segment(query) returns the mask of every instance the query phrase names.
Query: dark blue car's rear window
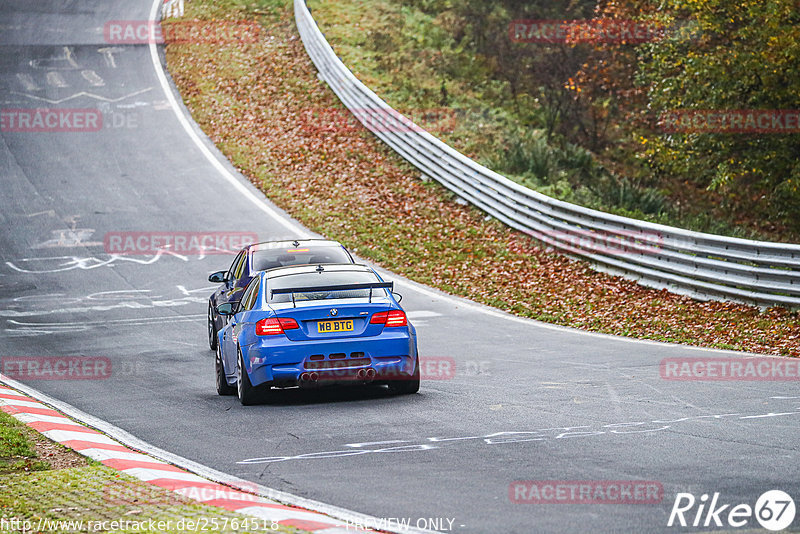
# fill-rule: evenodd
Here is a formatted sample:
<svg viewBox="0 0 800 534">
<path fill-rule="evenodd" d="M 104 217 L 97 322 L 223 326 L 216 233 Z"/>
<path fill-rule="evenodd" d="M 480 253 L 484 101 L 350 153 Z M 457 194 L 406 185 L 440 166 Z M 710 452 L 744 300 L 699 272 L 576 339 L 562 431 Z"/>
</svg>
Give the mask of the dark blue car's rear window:
<svg viewBox="0 0 800 534">
<path fill-rule="evenodd" d="M 252 267 L 254 271 L 259 271 L 288 266 L 316 264 L 352 263 L 351 259 L 342 247 L 334 246 L 302 246 L 300 247 L 287 247 L 256 250 L 252 252 Z"/>
<path fill-rule="evenodd" d="M 317 287 L 344 284 L 375 283 L 380 281 L 373 273 L 364 271 L 360 272 L 336 272 L 326 271 L 322 273 L 303 273 L 270 278 L 267 283 L 267 296 L 268 302 L 273 303 L 291 302 L 292 294 L 278 294 L 273 296 L 271 293 L 273 289 L 281 289 L 295 287 Z M 333 291 L 323 291 L 295 293 L 295 301 L 354 298 L 367 298 L 370 294 L 370 289 L 357 289 L 359 290 Z M 373 298 L 381 297 L 386 295 L 386 289 L 372 289 Z"/>
</svg>

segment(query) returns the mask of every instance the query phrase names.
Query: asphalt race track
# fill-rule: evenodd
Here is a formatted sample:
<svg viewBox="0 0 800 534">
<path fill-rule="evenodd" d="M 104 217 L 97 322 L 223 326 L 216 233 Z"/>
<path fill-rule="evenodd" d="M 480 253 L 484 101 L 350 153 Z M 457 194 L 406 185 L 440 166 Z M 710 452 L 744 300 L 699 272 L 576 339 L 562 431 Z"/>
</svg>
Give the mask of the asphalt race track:
<svg viewBox="0 0 800 534">
<path fill-rule="evenodd" d="M 516 319 L 397 279 L 404 306 L 418 329 L 421 355 L 432 363 L 418 395 L 395 398 L 381 387 L 314 392 L 285 391 L 268 404 L 243 408 L 235 398 L 215 395 L 212 356 L 206 342 L 207 274 L 227 267 L 233 256 L 222 254 L 108 254 L 103 239 L 114 232 L 255 232 L 261 240 L 313 235 L 287 218 L 238 175 L 205 138 L 198 144 L 178 117 L 154 65 L 149 45 L 109 45 L 102 30 L 109 20 L 148 20 L 152 7 L 150 0 L 0 0 L 0 97 L 2 110 L 84 110 L 103 123 L 98 131 L 18 131 L 5 122 L 0 145 L 0 355 L 5 363 L 19 357 L 84 357 L 108 366 L 81 381 L 20 377 L 20 381 L 121 428 L 154 445 L 226 473 L 284 491 L 381 518 L 411 518 L 411 525 L 450 528 L 427 520 L 439 518 L 460 532 L 636 532 L 704 530 L 666 526 L 677 493 L 719 494 L 719 504 L 753 503 L 766 490 L 779 489 L 800 497 L 800 388 L 797 381 L 674 381 L 661 379 L 659 365 L 663 358 L 731 357 L 736 355 L 583 333 Z M 653 481 L 663 486 L 663 501 L 653 504 L 536 504 L 511 502 L 510 484 L 519 481 Z M 697 506 L 685 517 L 693 521 Z M 753 517 L 748 528 L 760 528 Z"/>
</svg>

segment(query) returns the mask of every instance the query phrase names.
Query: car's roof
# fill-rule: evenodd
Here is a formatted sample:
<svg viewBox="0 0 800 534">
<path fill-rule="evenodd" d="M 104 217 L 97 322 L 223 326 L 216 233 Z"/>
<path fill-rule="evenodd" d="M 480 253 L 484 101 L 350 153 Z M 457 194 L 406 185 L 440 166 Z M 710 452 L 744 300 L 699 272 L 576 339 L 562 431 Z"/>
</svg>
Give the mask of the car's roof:
<svg viewBox="0 0 800 534">
<path fill-rule="evenodd" d="M 269 249 L 280 248 L 298 248 L 307 246 L 326 247 L 343 247 L 343 245 L 337 241 L 322 239 L 299 239 L 297 240 L 290 240 L 268 241 L 252 244 L 247 246 L 250 252 Z"/>
<path fill-rule="evenodd" d="M 316 273 L 320 267 L 323 269 L 322 275 L 326 272 L 374 272 L 367 266 L 359 264 L 351 264 L 332 264 L 316 265 L 318 264 L 295 266 L 290 266 L 272 269 L 264 272 L 264 276 L 269 279 L 289 275 L 309 273 Z"/>
</svg>

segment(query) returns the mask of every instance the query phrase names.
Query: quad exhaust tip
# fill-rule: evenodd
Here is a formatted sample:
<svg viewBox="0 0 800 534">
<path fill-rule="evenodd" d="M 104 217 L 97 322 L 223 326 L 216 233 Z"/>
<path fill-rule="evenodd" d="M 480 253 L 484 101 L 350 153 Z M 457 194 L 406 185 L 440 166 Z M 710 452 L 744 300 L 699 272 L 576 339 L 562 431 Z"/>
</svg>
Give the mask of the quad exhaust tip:
<svg viewBox="0 0 800 534">
<path fill-rule="evenodd" d="M 320 377 L 318 372 L 303 372 L 300 376 L 300 385 L 304 386 L 316 384 L 319 381 Z M 371 368 L 359 369 L 356 373 L 356 379 L 364 381 L 371 381 L 375 379 L 377 375 L 376 369 Z"/>
</svg>

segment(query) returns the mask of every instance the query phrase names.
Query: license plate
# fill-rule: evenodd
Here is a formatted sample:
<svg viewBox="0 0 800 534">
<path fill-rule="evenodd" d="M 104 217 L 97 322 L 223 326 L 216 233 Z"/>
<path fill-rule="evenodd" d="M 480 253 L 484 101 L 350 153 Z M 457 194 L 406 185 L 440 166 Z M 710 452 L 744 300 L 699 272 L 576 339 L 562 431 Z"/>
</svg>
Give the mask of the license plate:
<svg viewBox="0 0 800 534">
<path fill-rule="evenodd" d="M 335 320 L 333 321 L 320 321 L 317 323 L 318 329 L 318 333 L 325 333 L 340 332 L 353 331 L 353 320 Z"/>
</svg>

